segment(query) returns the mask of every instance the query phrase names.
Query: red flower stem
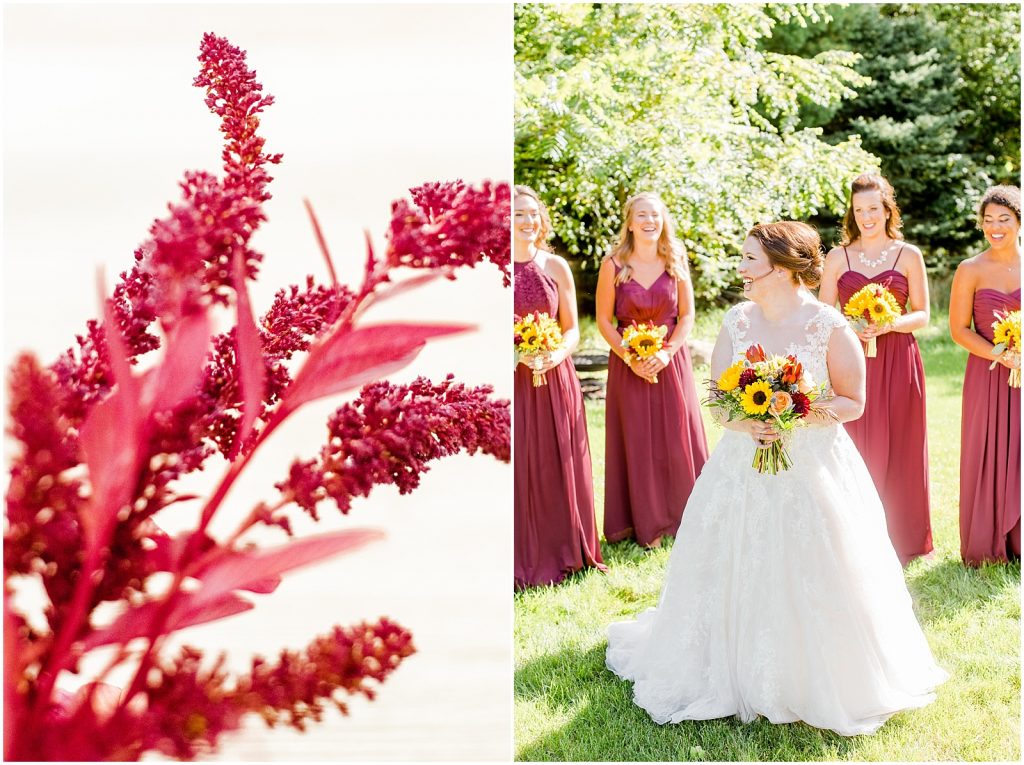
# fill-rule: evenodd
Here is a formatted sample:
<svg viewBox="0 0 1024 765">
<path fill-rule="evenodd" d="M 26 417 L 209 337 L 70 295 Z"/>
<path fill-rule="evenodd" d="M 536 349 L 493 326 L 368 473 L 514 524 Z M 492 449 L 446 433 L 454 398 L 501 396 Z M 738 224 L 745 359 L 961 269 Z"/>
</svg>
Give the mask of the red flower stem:
<svg viewBox="0 0 1024 765">
<path fill-rule="evenodd" d="M 198 527 L 190 536 L 173 581 L 148 634 L 148 644 L 127 692 L 123 695 L 115 712 L 108 721 L 108 725 L 116 725 L 127 708 L 128 703 L 141 689 L 153 661 L 154 653 L 180 591 L 181 584 L 188 572 L 189 566 L 199 547 L 204 532 L 231 487 L 258 449 L 276 429 L 294 410 L 281 405 L 274 413 L 263 430 L 258 435 L 252 448 L 230 464 L 214 493 L 203 507 Z M 372 292 L 386 274 L 386 267 L 368 273 L 359 294 L 345 309 L 333 325 L 332 331 L 352 321 L 364 302 L 368 302 Z"/>
<path fill-rule="evenodd" d="M 45 665 L 40 671 L 36 694 L 30 714 L 30 720 L 38 720 L 46 713 L 57 676 L 67 663 L 67 655 L 79 629 L 85 620 L 94 589 L 93 575 L 100 567 L 104 545 L 97 541 L 90 549 L 77 579 L 67 617 L 62 627 Z M 108 521 L 99 539 L 107 539 L 116 516 Z"/>
<path fill-rule="evenodd" d="M 286 418 L 291 411 L 279 408 L 258 436 L 252 448 L 230 464 L 214 493 L 203 508 L 198 526 L 191 534 L 181 558 L 175 577 L 147 635 L 148 644 L 127 692 L 122 697 L 117 709 L 110 719 L 110 724 L 116 724 L 129 702 L 141 689 L 152 663 L 155 650 L 180 592 L 181 583 L 190 571 L 190 566 L 200 546 L 202 537 L 214 514 L 226 496 L 231 487 L 258 449 Z"/>
<path fill-rule="evenodd" d="M 260 508 L 259 504 L 257 507 L 253 509 L 238 527 L 225 542 L 225 546 L 230 547 L 247 531 L 255 525 L 257 521 L 257 512 Z M 272 506 L 265 508 L 268 513 L 273 513 L 289 504 L 290 500 L 282 498 L 279 502 Z"/>
</svg>

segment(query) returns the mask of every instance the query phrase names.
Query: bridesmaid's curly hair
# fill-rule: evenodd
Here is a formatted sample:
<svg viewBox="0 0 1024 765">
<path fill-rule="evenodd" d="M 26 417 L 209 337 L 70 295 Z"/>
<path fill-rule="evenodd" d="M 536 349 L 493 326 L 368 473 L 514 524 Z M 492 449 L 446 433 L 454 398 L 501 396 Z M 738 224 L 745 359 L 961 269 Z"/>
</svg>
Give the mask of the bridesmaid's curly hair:
<svg viewBox="0 0 1024 765">
<path fill-rule="evenodd" d="M 534 240 L 534 244 L 539 247 L 544 244 L 549 237 L 552 231 L 551 220 L 546 206 L 537 193 L 530 187 L 525 185 L 518 184 L 514 185 L 513 203 L 516 196 L 526 196 L 534 200 L 537 204 L 540 214 L 541 221 L 540 226 Z"/>
<path fill-rule="evenodd" d="M 820 285 L 824 259 L 824 255 L 819 235 L 813 227 L 805 223 L 793 221 L 781 221 L 774 223 L 755 225 L 746 236 L 757 239 L 772 265 L 783 268 L 791 272 L 794 283 L 802 283 L 811 289 Z"/>
<path fill-rule="evenodd" d="M 1010 185 L 997 185 L 986 190 L 978 206 L 976 223 L 978 228 L 981 229 L 986 207 L 991 204 L 1001 205 L 1013 211 L 1019 223 L 1021 222 L 1021 191 L 1018 187 Z"/>
<path fill-rule="evenodd" d="M 870 173 L 858 175 L 851 183 L 847 209 L 842 222 L 842 235 L 841 246 L 847 246 L 860 237 L 861 233 L 856 221 L 853 208 L 853 196 L 857 193 L 868 191 L 876 191 L 880 193 L 882 203 L 887 213 L 887 219 L 885 225 L 885 232 L 888 237 L 894 240 L 903 240 L 901 214 L 895 198 L 895 192 L 889 181 L 880 174 Z"/>
</svg>

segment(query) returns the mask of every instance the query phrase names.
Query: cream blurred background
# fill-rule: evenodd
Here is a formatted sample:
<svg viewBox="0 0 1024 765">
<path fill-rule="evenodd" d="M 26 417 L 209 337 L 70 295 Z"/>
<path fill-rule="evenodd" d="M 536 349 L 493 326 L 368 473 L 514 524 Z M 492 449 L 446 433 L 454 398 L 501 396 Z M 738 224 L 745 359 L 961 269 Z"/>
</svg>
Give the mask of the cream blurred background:
<svg viewBox="0 0 1024 765">
<path fill-rule="evenodd" d="M 103 265 L 109 286 L 132 262 L 132 252 L 172 199 L 184 169 L 219 170 L 221 141 L 216 117 L 206 112 L 202 91 L 192 86 L 201 35 L 210 30 L 248 51 L 248 62 L 276 103 L 261 117 L 268 150 L 286 155 L 273 173 L 268 218 L 253 243 L 266 257 L 252 297 L 257 314 L 267 309 L 276 288 L 326 274 L 301 202 L 307 196 L 316 208 L 342 281 L 354 285 L 362 273 L 365 227 L 381 251 L 391 202 L 422 181 L 512 178 L 511 13 L 508 5 L 5 5 L 3 36 L 3 306 L 5 367 L 24 348 L 50 363 L 97 312 L 96 268 Z M 381 486 L 346 517 L 325 503 L 318 525 L 293 512 L 297 534 L 357 527 L 381 528 L 388 539 L 351 555 L 295 573 L 247 614 L 181 633 L 181 640 L 215 653 L 227 649 L 232 666 L 244 671 L 252 655 L 299 647 L 331 627 L 386 615 L 412 630 L 418 651 L 393 674 L 372 703 L 353 698 L 348 719 L 332 711 L 304 735 L 255 722 L 242 734 L 224 738 L 220 760 L 487 760 L 511 758 L 512 642 L 511 589 L 512 482 L 510 467 L 479 455 L 436 462 L 417 492 L 403 497 Z M 479 332 L 429 346 L 413 365 L 390 379 L 408 380 L 420 373 L 439 380 L 449 370 L 467 384 L 492 383 L 501 397 L 511 396 L 507 327 L 512 301 L 494 266 L 487 265 L 388 303 L 367 317 L 475 322 Z M 275 435 L 230 495 L 215 530 L 228 528 L 260 498 L 271 498 L 291 459 L 315 455 L 325 437 L 325 419 L 343 397 L 309 407 Z M 185 507 L 159 520 L 170 531 L 189 527 L 193 519 Z M 205 486 L 223 469 L 211 461 Z"/>
</svg>

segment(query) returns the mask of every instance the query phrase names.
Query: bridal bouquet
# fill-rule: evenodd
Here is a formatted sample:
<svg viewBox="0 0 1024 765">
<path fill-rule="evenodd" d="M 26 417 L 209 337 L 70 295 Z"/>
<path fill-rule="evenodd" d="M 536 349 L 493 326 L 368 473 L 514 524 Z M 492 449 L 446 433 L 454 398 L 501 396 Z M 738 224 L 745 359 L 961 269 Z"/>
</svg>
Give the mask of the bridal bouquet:
<svg viewBox="0 0 1024 765">
<path fill-rule="evenodd" d="M 667 333 L 667 327 L 647 322 L 637 324 L 635 321 L 624 329 L 621 345 L 625 350 L 624 358 L 628 365 L 635 360 L 641 360 L 656 355 L 664 346 L 664 339 Z M 653 375 L 652 382 L 657 383 L 657 375 Z"/>
<path fill-rule="evenodd" d="M 998 357 L 1007 352 L 1015 354 L 1018 362 L 1020 361 L 1020 339 L 1021 331 L 1020 310 L 996 314 L 996 320 L 992 323 L 995 345 L 993 349 L 993 355 Z M 1021 388 L 1021 372 L 1019 368 L 1010 369 L 1008 384 L 1012 387 Z M 998 362 L 994 360 L 990 366 L 990 370 L 994 368 Z"/>
<path fill-rule="evenodd" d="M 824 386 L 815 386 L 809 374 L 794 356 L 768 356 L 760 345 L 752 345 L 740 359 L 724 371 L 717 381 L 709 381 L 709 398 L 705 403 L 710 407 L 724 411 L 728 421 L 735 419 L 750 419 L 773 423 L 784 434 L 792 430 L 808 415 L 812 403 L 823 395 Z M 752 465 L 758 472 L 776 474 L 793 466 L 784 441 L 781 439 L 756 450 Z"/>
<path fill-rule="evenodd" d="M 544 312 L 531 312 L 522 317 L 515 316 L 514 332 L 515 364 L 519 363 L 521 355 L 533 356 L 534 371 L 532 380 L 534 387 L 545 385 L 546 381 L 544 373 L 537 370 L 542 362 L 539 354 L 552 352 L 563 348 L 564 340 L 558 321 Z"/>
<path fill-rule="evenodd" d="M 858 329 L 862 330 L 871 325 L 885 325 L 893 323 L 901 314 L 901 308 L 893 293 L 881 284 L 870 283 L 852 295 L 843 308 L 843 312 Z M 876 339 L 871 337 L 864 352 L 866 357 L 877 357 Z"/>
</svg>

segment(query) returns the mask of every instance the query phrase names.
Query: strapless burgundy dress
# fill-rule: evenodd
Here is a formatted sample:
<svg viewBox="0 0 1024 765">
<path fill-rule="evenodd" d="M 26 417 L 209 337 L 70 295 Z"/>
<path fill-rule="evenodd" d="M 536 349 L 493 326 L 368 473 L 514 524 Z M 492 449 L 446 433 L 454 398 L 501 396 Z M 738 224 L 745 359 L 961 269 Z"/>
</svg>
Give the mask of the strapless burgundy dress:
<svg viewBox="0 0 1024 765">
<path fill-rule="evenodd" d="M 960 480 L 960 531 L 962 560 L 969 565 L 1021 558 L 1021 455 L 1020 449 L 1021 391 L 1008 385 L 1009 369 L 1001 365 L 989 370 L 992 360 L 971 354 L 967 362 L 963 387 L 961 434 Z M 1009 294 L 983 287 L 974 293 L 973 320 L 976 332 L 992 343 L 995 313 L 1020 309 L 1020 288 Z"/>
</svg>

